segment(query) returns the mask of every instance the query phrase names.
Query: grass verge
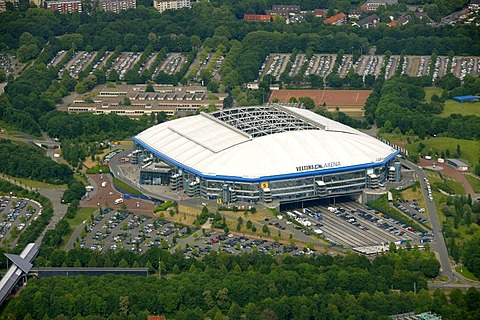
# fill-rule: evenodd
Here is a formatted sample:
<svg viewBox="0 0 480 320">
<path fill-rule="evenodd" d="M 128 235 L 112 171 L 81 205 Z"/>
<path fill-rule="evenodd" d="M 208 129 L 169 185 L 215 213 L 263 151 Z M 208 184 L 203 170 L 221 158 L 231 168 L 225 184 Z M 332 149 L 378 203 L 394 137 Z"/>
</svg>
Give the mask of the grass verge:
<svg viewBox="0 0 480 320">
<path fill-rule="evenodd" d="M 28 179 L 15 177 L 14 179 L 23 185 L 24 185 L 31 188 L 42 189 L 57 189 L 66 190 L 68 186 L 64 185 L 58 185 L 50 184 L 38 181 Z"/>
<path fill-rule="evenodd" d="M 94 207 L 82 207 L 77 210 L 77 211 L 74 218 L 70 219 L 66 218 L 66 220 L 69 224 L 71 228 L 75 228 L 76 227 L 82 223 L 90 217 L 98 208 Z"/>
<path fill-rule="evenodd" d="M 479 279 L 469 271 L 466 267 L 462 266 L 458 266 L 456 267 L 455 268 L 456 273 L 457 272 L 466 278 L 471 280 L 478 281 Z"/>
<path fill-rule="evenodd" d="M 117 189 L 125 193 L 133 195 L 137 195 L 139 196 L 144 194 L 132 186 L 131 186 L 117 178 L 113 178 L 113 183 L 116 189 Z"/>
<path fill-rule="evenodd" d="M 406 216 L 396 209 L 391 206 L 387 199 L 387 195 L 384 195 L 372 201 L 367 204 L 367 205 L 376 210 L 387 216 L 402 222 L 422 232 L 426 232 L 425 227 L 421 225 L 412 219 Z"/>
<path fill-rule="evenodd" d="M 473 189 L 475 193 L 480 193 L 480 178 L 478 178 L 474 176 L 467 174 L 465 176 L 467 180 Z"/>
</svg>

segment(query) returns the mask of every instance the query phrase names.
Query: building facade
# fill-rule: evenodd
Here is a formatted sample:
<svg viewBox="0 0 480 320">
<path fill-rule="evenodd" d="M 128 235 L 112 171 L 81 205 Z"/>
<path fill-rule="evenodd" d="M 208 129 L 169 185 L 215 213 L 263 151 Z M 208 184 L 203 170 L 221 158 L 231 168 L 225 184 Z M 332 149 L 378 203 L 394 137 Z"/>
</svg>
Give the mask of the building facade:
<svg viewBox="0 0 480 320">
<path fill-rule="evenodd" d="M 398 4 L 398 0 L 367 0 L 367 2 L 360 8 L 365 11 L 377 11 L 380 6 L 386 7 L 388 5 L 393 5 Z"/>
<path fill-rule="evenodd" d="M 285 203 L 349 195 L 361 194 L 366 188 L 378 190 L 379 184 L 387 180 L 390 167 L 398 152 L 374 138 L 368 136 L 353 129 L 305 110 L 276 105 L 231 109 L 179 119 L 151 127 L 133 138 L 136 144 L 130 162 L 140 167 L 139 184 L 169 186 L 172 190 L 183 191 L 187 196 L 215 200 L 224 203 L 234 203 L 238 201 L 249 203 L 266 202 Z"/>
<path fill-rule="evenodd" d="M 191 8 L 191 1 L 189 0 L 154 0 L 154 6 L 159 12 L 163 12 L 167 10 L 177 10 L 183 8 Z"/>
<path fill-rule="evenodd" d="M 225 94 L 210 94 L 205 87 L 198 86 L 182 87 L 154 85 L 154 92 L 146 92 L 146 85 L 119 85 L 112 88 L 104 85 L 98 86 L 88 95 L 78 95 L 71 104 L 65 107 L 59 107 L 59 111 L 66 111 L 72 113 L 81 113 L 108 114 L 113 113 L 127 116 L 133 118 L 137 118 L 143 115 L 149 115 L 162 112 L 169 116 L 178 115 L 184 115 L 212 108 L 219 110 L 223 109 L 223 100 L 229 95 Z"/>
<path fill-rule="evenodd" d="M 125 10 L 133 8 L 133 9 L 136 8 L 136 0 L 100 0 L 99 2 L 99 6 L 101 11 L 111 12 L 118 13 Z"/>
<path fill-rule="evenodd" d="M 51 1 L 45 1 L 44 4 L 45 8 L 53 11 L 57 11 L 63 14 L 78 12 L 82 12 L 82 5 L 81 0 L 53 0 Z"/>
</svg>

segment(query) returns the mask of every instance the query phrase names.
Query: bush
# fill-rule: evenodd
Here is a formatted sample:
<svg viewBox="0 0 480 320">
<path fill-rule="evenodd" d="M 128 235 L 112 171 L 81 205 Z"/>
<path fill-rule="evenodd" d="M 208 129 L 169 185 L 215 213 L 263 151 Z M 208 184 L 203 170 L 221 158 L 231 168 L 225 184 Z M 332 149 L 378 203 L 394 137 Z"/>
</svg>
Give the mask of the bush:
<svg viewBox="0 0 480 320">
<path fill-rule="evenodd" d="M 64 193 L 62 200 L 66 203 L 70 203 L 74 200 L 80 200 L 86 194 L 86 190 L 84 185 L 80 182 L 76 181 L 74 181 L 69 184 L 68 188 Z"/>
<path fill-rule="evenodd" d="M 110 171 L 108 166 L 101 165 L 97 165 L 91 168 L 88 168 L 86 171 L 87 174 L 96 174 L 105 173 L 109 173 Z"/>
</svg>

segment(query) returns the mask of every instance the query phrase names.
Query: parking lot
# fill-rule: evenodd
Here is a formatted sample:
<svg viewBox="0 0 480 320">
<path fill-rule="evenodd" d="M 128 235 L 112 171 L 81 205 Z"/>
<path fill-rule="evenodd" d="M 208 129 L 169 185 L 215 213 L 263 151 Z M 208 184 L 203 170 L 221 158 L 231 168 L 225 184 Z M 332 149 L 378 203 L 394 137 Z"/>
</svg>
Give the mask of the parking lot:
<svg viewBox="0 0 480 320">
<path fill-rule="evenodd" d="M 108 208 L 104 208 L 101 214 L 97 214 L 92 221 L 87 222 L 81 235 L 80 246 L 95 250 L 102 251 L 105 249 L 124 249 L 134 251 L 139 253 L 146 250 L 152 246 L 159 246 L 163 248 L 170 248 L 176 243 L 177 239 L 182 237 L 189 233 L 195 231 L 195 229 L 141 215 L 133 214 L 123 211 L 119 211 Z"/>
<path fill-rule="evenodd" d="M 35 220 L 40 212 L 40 208 L 39 205 L 27 199 L 12 197 L 0 197 L 0 213 L 2 217 L 2 221 L 0 224 L 0 238 L 2 239 L 2 243 L 11 247 L 15 246 L 19 235 L 27 228 L 31 221 Z"/>
<path fill-rule="evenodd" d="M 363 77 L 369 75 L 378 76 L 384 66 L 386 79 L 393 77 L 398 67 L 401 73 L 414 77 L 426 76 L 432 74 L 433 80 L 443 77 L 450 72 L 462 80 L 466 74 L 470 74 L 475 77 L 480 74 L 480 57 L 456 57 L 438 56 L 434 62 L 431 61 L 431 56 L 405 56 L 402 63 L 399 55 L 391 55 L 388 60 L 382 55 L 362 55 L 354 61 L 352 55 L 343 55 L 341 60 L 338 63 L 338 69 L 333 70 L 333 66 L 336 61 L 336 55 L 320 54 L 315 54 L 308 60 L 304 54 L 298 54 L 292 62 L 291 67 L 287 72 L 290 77 L 296 76 L 301 70 L 305 70 L 303 76 L 306 77 L 311 74 L 315 74 L 324 77 L 333 72 L 337 73 L 340 77 L 344 78 L 352 67 L 355 72 Z M 266 58 L 259 71 L 259 79 L 263 79 L 264 76 L 269 75 L 278 80 L 287 67 L 291 54 L 270 54 Z"/>
<path fill-rule="evenodd" d="M 379 245 L 392 242 L 399 244 L 408 241 L 418 244 L 424 235 L 405 224 L 390 218 L 381 215 L 377 212 L 369 208 L 355 202 L 344 202 L 333 206 L 314 206 L 307 208 L 292 210 L 285 212 L 286 217 L 292 221 L 296 221 L 302 227 L 297 226 L 295 227 L 300 228 L 305 232 L 315 234 L 322 237 L 331 243 L 348 248 Z"/>
<path fill-rule="evenodd" d="M 270 254 L 274 256 L 279 254 L 288 253 L 294 255 L 309 254 L 316 253 L 315 249 L 307 249 L 291 244 L 286 244 L 253 237 L 236 235 L 217 230 L 200 230 L 194 227 L 190 227 L 160 219 L 134 214 L 124 211 L 105 208 L 101 214 L 95 214 L 93 221 L 89 221 L 79 227 L 85 229 L 80 234 L 79 243 L 81 247 L 99 251 L 123 249 L 139 253 L 146 251 L 150 247 L 154 246 L 173 251 L 181 250 L 187 258 L 201 258 L 206 255 L 212 250 L 225 252 L 231 254 L 237 254 L 243 252 L 258 252 Z M 72 248 L 74 242 L 70 241 L 71 246 Z"/>
<path fill-rule="evenodd" d="M 5 72 L 6 76 L 15 72 L 15 57 L 9 54 L 1 53 L 0 54 L 0 70 L 2 70 Z"/>
</svg>

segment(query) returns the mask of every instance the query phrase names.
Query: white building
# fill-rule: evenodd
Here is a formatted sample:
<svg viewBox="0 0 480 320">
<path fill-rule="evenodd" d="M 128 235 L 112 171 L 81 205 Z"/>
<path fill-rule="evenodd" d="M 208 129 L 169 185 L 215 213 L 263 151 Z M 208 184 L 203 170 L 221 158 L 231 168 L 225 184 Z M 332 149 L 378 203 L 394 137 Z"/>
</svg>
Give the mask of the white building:
<svg viewBox="0 0 480 320">
<path fill-rule="evenodd" d="M 398 151 L 368 135 L 342 124 L 326 118 L 307 110 L 274 104 L 269 106 L 256 106 L 230 109 L 172 120 L 152 127 L 134 137 L 138 157 L 137 162 L 141 165 L 147 162 L 154 164 L 151 168 L 140 168 L 139 184 L 168 186 L 174 190 L 182 190 L 189 196 L 220 200 L 225 204 L 238 201 L 254 203 L 259 202 L 270 202 L 285 203 L 350 195 L 360 195 L 367 188 L 378 189 L 378 183 L 388 179 L 388 170 Z"/>
<path fill-rule="evenodd" d="M 191 8 L 191 1 L 189 0 L 154 0 L 154 6 L 159 12 L 163 12 L 167 10 L 175 10 L 183 8 Z"/>
</svg>

